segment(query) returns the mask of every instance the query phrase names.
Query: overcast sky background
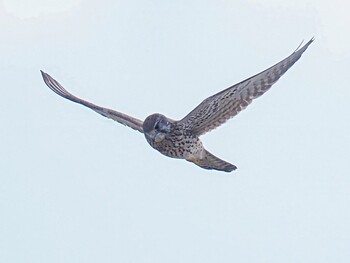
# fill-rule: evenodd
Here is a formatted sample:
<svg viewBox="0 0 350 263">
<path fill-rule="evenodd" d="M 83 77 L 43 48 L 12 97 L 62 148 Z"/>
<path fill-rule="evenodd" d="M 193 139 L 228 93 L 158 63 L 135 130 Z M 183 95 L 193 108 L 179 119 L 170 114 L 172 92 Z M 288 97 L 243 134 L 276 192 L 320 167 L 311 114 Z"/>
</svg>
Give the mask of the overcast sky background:
<svg viewBox="0 0 350 263">
<path fill-rule="evenodd" d="M 350 93 L 349 80 L 350 56 L 349 1 L 257 1 L 199 0 L 185 1 L 9 0 L 0 3 L 0 62 L 1 92 L 0 115 L 0 262 L 324 262 L 350 262 L 350 223 Z M 180 119 L 207 97 L 269 67 L 292 53 L 302 41 L 315 36 L 315 40 L 299 61 L 263 96 L 255 101 L 244 111 L 221 127 L 202 137 L 205 146 L 216 155 L 238 166 L 238 170 L 229 174 L 201 169 L 189 162 L 167 158 L 151 148 L 141 134 L 101 116 L 86 108 L 63 99 L 48 89 L 43 82 L 39 70 L 48 72 L 73 94 L 103 106 L 109 107 L 142 119 L 157 111 L 173 119 Z"/>
</svg>

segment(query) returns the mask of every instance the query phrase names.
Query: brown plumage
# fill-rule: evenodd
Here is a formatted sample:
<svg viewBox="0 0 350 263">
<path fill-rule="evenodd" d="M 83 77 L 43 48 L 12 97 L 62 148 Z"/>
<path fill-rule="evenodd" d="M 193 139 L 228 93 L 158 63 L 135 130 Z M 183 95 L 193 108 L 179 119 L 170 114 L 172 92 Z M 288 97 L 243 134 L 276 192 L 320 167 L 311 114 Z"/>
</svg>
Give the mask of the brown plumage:
<svg viewBox="0 0 350 263">
<path fill-rule="evenodd" d="M 313 41 L 312 39 L 302 47 L 280 62 L 269 68 L 206 99 L 180 121 L 174 121 L 160 114 L 153 114 L 147 117 L 144 122 L 122 113 L 96 105 L 81 99 L 71 94 L 67 91 L 55 80 L 49 75 L 41 71 L 44 80 L 49 88 L 59 95 L 67 99 L 85 106 L 108 118 L 112 119 L 144 134 L 149 144 L 164 155 L 175 158 L 185 159 L 203 168 L 229 172 L 235 170 L 236 166 L 222 160 L 207 151 L 203 146 L 199 138 L 199 136 L 218 127 L 229 119 L 236 115 L 250 104 L 252 100 L 262 95 L 300 58 L 303 53 Z"/>
</svg>

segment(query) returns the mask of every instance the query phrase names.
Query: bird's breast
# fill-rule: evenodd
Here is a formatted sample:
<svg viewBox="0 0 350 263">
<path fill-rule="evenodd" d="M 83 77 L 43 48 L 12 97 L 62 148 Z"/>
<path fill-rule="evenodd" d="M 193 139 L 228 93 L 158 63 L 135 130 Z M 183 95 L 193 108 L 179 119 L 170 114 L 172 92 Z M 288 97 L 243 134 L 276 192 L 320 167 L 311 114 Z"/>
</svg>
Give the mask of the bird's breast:
<svg viewBox="0 0 350 263">
<path fill-rule="evenodd" d="M 194 136 L 190 134 L 186 134 L 175 130 L 174 132 L 165 135 L 164 139 L 158 142 L 156 141 L 152 142 L 148 141 L 152 147 L 168 157 L 186 159 L 190 159 L 194 156 L 198 155 L 203 151 L 203 147 L 201 142 L 198 137 Z"/>
</svg>

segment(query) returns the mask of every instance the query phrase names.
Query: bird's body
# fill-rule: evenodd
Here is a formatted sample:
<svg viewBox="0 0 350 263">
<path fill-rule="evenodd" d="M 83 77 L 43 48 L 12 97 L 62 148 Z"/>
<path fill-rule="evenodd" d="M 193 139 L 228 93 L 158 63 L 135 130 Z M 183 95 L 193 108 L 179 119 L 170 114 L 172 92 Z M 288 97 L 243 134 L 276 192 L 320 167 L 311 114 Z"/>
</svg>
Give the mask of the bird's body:
<svg viewBox="0 0 350 263">
<path fill-rule="evenodd" d="M 155 149 L 167 156 L 175 158 L 188 159 L 192 159 L 196 157 L 199 157 L 203 150 L 203 145 L 198 137 L 181 130 L 181 126 L 177 126 L 176 123 L 170 133 L 164 135 L 164 136 L 160 135 L 156 135 L 154 142 L 151 137 L 145 136 L 149 144 Z"/>
<path fill-rule="evenodd" d="M 237 114 L 251 103 L 252 100 L 262 95 L 298 60 L 313 40 L 313 38 L 301 48 L 297 50 L 285 59 L 266 70 L 224 90 L 206 99 L 181 120 L 175 121 L 160 114 L 153 114 L 147 117 L 144 122 L 122 113 L 96 105 L 76 97 L 65 90 L 59 83 L 46 73 L 42 72 L 43 78 L 48 87 L 61 96 L 72 101 L 88 107 L 100 114 L 132 128 L 144 134 L 147 141 L 152 147 L 168 157 L 183 159 L 192 162 L 205 169 L 212 169 L 229 172 L 236 169 L 236 166 L 222 160 L 210 153 L 204 148 L 199 136 L 219 126 Z"/>
<path fill-rule="evenodd" d="M 188 130 L 184 128 L 181 122 L 174 121 L 169 119 L 163 115 L 159 114 L 153 114 L 146 118 L 143 124 L 143 128 L 146 139 L 150 145 L 161 153 L 169 157 L 183 159 L 194 163 L 206 169 L 213 169 L 229 171 L 236 169 L 237 167 L 220 159 L 211 154 L 204 148 L 202 143 L 198 136 L 197 136 Z M 158 124 L 158 128 L 156 131 L 153 127 Z"/>
</svg>

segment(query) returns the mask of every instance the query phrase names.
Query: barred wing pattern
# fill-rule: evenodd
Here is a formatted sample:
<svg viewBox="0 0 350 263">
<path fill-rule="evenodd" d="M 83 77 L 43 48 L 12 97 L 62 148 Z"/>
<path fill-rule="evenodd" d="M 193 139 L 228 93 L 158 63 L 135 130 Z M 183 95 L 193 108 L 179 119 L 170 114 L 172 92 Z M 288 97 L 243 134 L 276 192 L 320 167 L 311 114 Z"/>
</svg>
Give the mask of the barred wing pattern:
<svg viewBox="0 0 350 263">
<path fill-rule="evenodd" d="M 201 103 L 197 107 L 181 120 L 180 120 L 178 124 L 183 126 L 184 129 L 191 132 L 195 135 L 199 136 L 211 130 L 216 128 L 228 120 L 236 115 L 250 104 L 252 100 L 262 95 L 300 58 L 303 53 L 313 41 L 313 38 L 300 49 L 299 48 L 286 58 L 280 62 L 256 75 L 249 78 L 222 91 L 206 99 Z"/>
<path fill-rule="evenodd" d="M 122 113 L 107 108 L 101 107 L 86 101 L 75 96 L 71 94 L 66 90 L 54 79 L 48 74 L 41 71 L 44 81 L 49 88 L 57 94 L 69 100 L 83 105 L 106 117 L 114 120 L 122 124 L 140 132 L 143 133 L 143 129 L 142 126 L 143 122 L 142 121 Z"/>
</svg>

